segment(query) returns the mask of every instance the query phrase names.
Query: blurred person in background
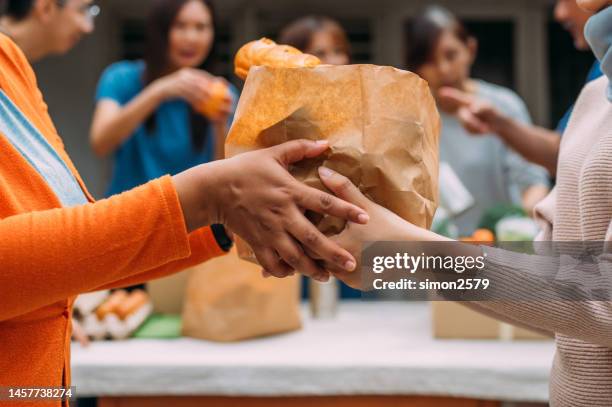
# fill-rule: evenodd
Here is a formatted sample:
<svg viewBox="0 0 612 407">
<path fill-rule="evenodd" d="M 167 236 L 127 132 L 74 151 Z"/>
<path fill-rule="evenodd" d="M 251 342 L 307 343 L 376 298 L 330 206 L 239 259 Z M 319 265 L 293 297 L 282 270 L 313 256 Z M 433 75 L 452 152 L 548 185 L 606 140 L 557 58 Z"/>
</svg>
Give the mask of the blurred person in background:
<svg viewBox="0 0 612 407">
<path fill-rule="evenodd" d="M 99 82 L 96 97 L 97 102 L 90 133 L 90 140 L 94 151 L 101 157 L 113 154 L 113 173 L 107 197 L 122 192 L 165 174 L 175 174 L 196 165 L 223 158 L 223 147 L 234 105 L 229 99 L 215 117 L 206 117 L 194 107 L 204 104 L 210 98 L 214 81 L 225 80 L 210 73 L 214 61 L 215 23 L 212 3 L 208 0 L 156 0 L 152 2 L 147 24 L 146 48 L 144 60 L 116 62 L 106 69 Z M 231 88 L 232 100 L 237 101 L 236 91 Z"/>
<path fill-rule="evenodd" d="M 457 89 L 445 88 L 439 92 L 439 97 L 456 115 L 470 133 L 475 135 L 494 134 L 521 154 L 528 160 L 543 166 L 555 176 L 561 139 L 574 107 L 570 107 L 558 124 L 555 130 L 551 130 L 541 127 L 529 125 L 518 121 L 486 101 Z M 576 49 L 583 51 L 590 50 L 584 34 L 585 25 L 592 13 L 579 7 L 575 0 L 556 0 L 553 17 L 572 35 Z M 599 60 L 595 60 L 587 76 L 586 84 L 602 76 Z"/>
<path fill-rule="evenodd" d="M 99 14 L 99 7 L 91 0 L 6 0 L 0 4 L 4 6 L 2 17 L 0 19 L 0 31 L 12 38 L 19 46 L 31 64 L 46 56 L 64 54 L 74 47 L 84 36 L 94 31 L 94 18 Z"/>
<path fill-rule="evenodd" d="M 346 32 L 337 21 L 325 16 L 306 16 L 293 22 L 281 31 L 279 38 L 279 43 L 293 46 L 303 52 L 316 56 L 321 60 L 323 64 L 336 65 L 345 65 L 350 63 L 351 57 L 350 44 Z"/>
<path fill-rule="evenodd" d="M 470 236 L 478 226 L 486 211 L 498 205 L 513 204 L 522 206 L 527 213 L 531 213 L 533 208 L 548 192 L 548 175 L 543 168 L 528 163 L 496 137 L 485 137 L 477 138 L 470 136 L 448 106 L 439 97 L 440 88 L 449 87 L 486 100 L 507 115 L 522 123 L 529 124 L 530 118 L 524 102 L 511 90 L 469 77 L 477 52 L 477 40 L 469 34 L 461 22 L 446 9 L 435 6 L 428 8 L 416 17 L 410 29 L 408 40 L 407 64 L 409 69 L 417 73 L 428 82 L 441 110 L 442 126 L 440 144 L 440 161 L 448 163 L 474 199 L 474 205 L 453 218 L 461 236 Z"/>
<path fill-rule="evenodd" d="M 234 107 L 230 99 L 216 117 L 206 117 L 194 107 L 206 103 L 207 99 L 213 97 L 211 90 L 215 80 L 226 80 L 214 76 L 209 72 L 214 62 L 215 23 L 212 3 L 208 0 L 156 0 L 152 3 L 147 23 L 146 49 L 144 60 L 116 62 L 106 69 L 99 82 L 96 97 L 97 103 L 91 127 L 90 141 L 94 151 L 100 156 L 113 155 L 113 175 L 106 196 L 111 196 L 145 183 L 164 174 L 176 174 L 196 165 L 224 158 L 223 146 Z M 233 100 L 237 100 L 236 91 L 232 89 Z"/>
</svg>

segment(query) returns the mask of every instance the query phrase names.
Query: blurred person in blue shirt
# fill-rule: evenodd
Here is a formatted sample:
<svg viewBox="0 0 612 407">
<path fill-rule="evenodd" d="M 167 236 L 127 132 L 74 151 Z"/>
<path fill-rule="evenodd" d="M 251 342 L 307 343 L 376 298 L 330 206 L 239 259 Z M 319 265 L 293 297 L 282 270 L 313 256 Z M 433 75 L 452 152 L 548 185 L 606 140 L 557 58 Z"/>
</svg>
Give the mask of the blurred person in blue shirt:
<svg viewBox="0 0 612 407">
<path fill-rule="evenodd" d="M 93 150 L 100 156 L 113 154 L 114 162 L 113 174 L 107 196 L 118 194 L 166 174 L 174 175 L 187 169 L 223 157 L 223 145 L 234 106 L 232 100 L 237 101 L 236 91 L 230 87 L 233 97 L 229 97 L 215 117 L 206 117 L 193 107 L 204 104 L 211 96 L 214 81 L 223 80 L 208 72 L 212 64 L 215 35 L 215 23 L 212 3 L 208 0 L 154 0 L 148 20 L 147 31 L 147 43 L 144 60 L 116 62 L 105 70 L 99 82 L 96 96 L 97 104 L 91 129 L 90 139 Z"/>
<path fill-rule="evenodd" d="M 556 130 L 552 130 L 520 122 L 505 114 L 494 106 L 486 101 L 452 88 L 441 88 L 438 97 L 449 109 L 453 110 L 458 119 L 469 132 L 475 135 L 496 134 L 507 144 L 528 160 L 546 168 L 553 177 L 556 173 L 557 162 L 562 134 L 565 130 L 571 117 L 573 105 L 567 112 L 558 124 Z M 589 51 L 589 46 L 585 38 L 584 29 L 587 21 L 592 14 L 580 8 L 574 0 L 555 0 L 554 17 L 572 35 L 575 47 L 579 50 Z M 603 76 L 598 61 L 595 61 L 588 75 L 586 83 Z"/>
</svg>

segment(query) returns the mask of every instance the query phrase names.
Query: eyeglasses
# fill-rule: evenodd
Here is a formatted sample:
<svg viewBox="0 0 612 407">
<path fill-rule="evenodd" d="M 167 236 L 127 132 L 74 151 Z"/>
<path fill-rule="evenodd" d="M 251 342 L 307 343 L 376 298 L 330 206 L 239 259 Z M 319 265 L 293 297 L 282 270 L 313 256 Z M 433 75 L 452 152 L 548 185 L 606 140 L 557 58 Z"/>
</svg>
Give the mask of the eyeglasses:
<svg viewBox="0 0 612 407">
<path fill-rule="evenodd" d="M 96 4 L 85 5 L 85 11 L 84 13 L 87 17 L 89 19 L 92 21 L 100 14 L 101 10 L 101 8 Z"/>
<path fill-rule="evenodd" d="M 100 14 L 101 10 L 100 6 L 95 3 L 86 3 L 78 7 L 77 11 L 84 17 L 89 21 L 93 22 L 98 15 Z M 69 0 L 56 0 L 56 4 L 60 7 L 65 7 Z"/>
</svg>

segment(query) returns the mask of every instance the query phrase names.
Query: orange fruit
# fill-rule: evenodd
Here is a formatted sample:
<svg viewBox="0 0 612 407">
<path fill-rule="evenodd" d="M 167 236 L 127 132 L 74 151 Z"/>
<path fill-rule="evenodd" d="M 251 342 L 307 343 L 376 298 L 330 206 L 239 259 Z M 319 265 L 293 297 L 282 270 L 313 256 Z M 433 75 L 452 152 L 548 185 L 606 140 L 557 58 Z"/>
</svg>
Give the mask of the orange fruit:
<svg viewBox="0 0 612 407">
<path fill-rule="evenodd" d="M 224 81 L 220 80 L 215 80 L 212 85 L 210 97 L 200 105 L 195 107 L 196 110 L 203 115 L 209 118 L 215 118 L 219 113 L 219 111 L 223 105 L 231 96 L 229 88 Z"/>
<path fill-rule="evenodd" d="M 473 240 L 479 242 L 493 242 L 495 241 L 495 237 L 493 233 L 490 230 L 486 229 L 477 229 L 472 236 Z"/>
</svg>

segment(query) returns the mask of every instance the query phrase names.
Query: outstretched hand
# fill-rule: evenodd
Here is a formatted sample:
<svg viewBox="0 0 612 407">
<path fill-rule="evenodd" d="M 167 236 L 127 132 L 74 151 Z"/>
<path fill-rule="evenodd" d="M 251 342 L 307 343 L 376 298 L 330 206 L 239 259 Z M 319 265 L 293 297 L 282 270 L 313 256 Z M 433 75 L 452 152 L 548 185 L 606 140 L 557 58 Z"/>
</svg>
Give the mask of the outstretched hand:
<svg viewBox="0 0 612 407">
<path fill-rule="evenodd" d="M 362 208 L 369 214 L 370 220 L 367 225 L 362 225 L 351 222 L 347 222 L 345 229 L 339 234 L 332 237 L 333 241 L 349 251 L 355 258 L 359 260 L 364 242 L 388 241 L 401 241 L 405 240 L 418 241 L 426 241 L 438 238 L 435 234 L 412 224 L 404 220 L 394 213 L 368 199 L 348 178 L 325 167 L 320 167 L 319 175 L 324 185 L 339 198 Z M 355 271 L 344 270 L 330 263 L 325 263 L 325 267 L 329 272 L 348 285 L 354 288 L 363 289 L 362 282 L 362 273 L 359 266 Z"/>
<path fill-rule="evenodd" d="M 232 158 L 206 164 L 175 177 L 175 182 L 183 206 L 188 227 L 192 230 L 205 224 L 220 223 L 225 225 L 249 244 L 266 273 L 276 277 L 285 277 L 297 271 L 319 280 L 326 280 L 330 274 L 317 264 L 307 252 L 340 270 L 353 271 L 357 263 L 355 257 L 325 236 L 303 215 L 306 210 L 333 216 L 358 224 L 366 224 L 369 219 L 367 212 L 358 206 L 322 191 L 309 187 L 298 181 L 288 172 L 289 165 L 307 158 L 314 158 L 329 148 L 326 142 L 298 140 L 266 149 L 241 154 Z"/>
<path fill-rule="evenodd" d="M 501 115 L 493 105 L 474 96 L 452 87 L 443 87 L 438 92 L 438 99 L 440 104 L 444 106 L 450 113 L 456 116 L 466 130 L 472 134 L 477 135 L 482 135 L 496 132 L 497 125 Z"/>
</svg>

